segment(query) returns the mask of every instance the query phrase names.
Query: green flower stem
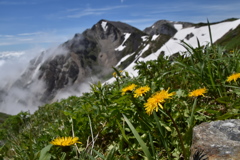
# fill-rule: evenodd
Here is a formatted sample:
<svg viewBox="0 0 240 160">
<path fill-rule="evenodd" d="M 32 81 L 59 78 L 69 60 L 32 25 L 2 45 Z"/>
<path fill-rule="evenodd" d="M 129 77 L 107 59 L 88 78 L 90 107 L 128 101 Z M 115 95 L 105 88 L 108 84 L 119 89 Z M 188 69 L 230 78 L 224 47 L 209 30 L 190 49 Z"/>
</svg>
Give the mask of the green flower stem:
<svg viewBox="0 0 240 160">
<path fill-rule="evenodd" d="M 70 154 L 69 154 L 71 151 L 71 147 L 69 146 L 63 146 L 61 147 L 62 149 L 62 154 L 64 154 L 66 159 L 70 159 Z"/>
<path fill-rule="evenodd" d="M 194 117 L 195 119 L 194 112 L 196 107 L 197 101 L 197 96 L 194 100 L 193 106 L 191 112 L 190 121 L 189 128 L 192 128 L 193 127 Z"/>
<path fill-rule="evenodd" d="M 182 136 L 180 132 L 176 123 L 170 114 L 170 113 L 167 112 L 167 114 L 173 123 L 174 126 L 178 134 L 178 138 L 179 136 L 181 146 L 183 153 L 184 160 L 187 160 L 188 159 L 186 153 L 184 145 Z"/>
</svg>

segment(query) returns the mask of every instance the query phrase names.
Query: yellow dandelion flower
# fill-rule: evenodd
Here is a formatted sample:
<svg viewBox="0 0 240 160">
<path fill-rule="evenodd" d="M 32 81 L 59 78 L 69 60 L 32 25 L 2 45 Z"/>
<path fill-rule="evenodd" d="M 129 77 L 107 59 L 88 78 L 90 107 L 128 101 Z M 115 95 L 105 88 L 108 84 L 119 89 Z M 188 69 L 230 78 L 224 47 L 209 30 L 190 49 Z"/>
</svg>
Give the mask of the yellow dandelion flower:
<svg viewBox="0 0 240 160">
<path fill-rule="evenodd" d="M 191 92 L 190 92 L 188 96 L 191 97 L 205 96 L 204 95 L 206 92 L 207 94 L 207 90 L 204 86 L 204 88 L 197 89 Z"/>
<path fill-rule="evenodd" d="M 142 86 L 144 87 L 141 87 L 135 90 L 134 93 L 134 97 L 136 98 L 142 96 L 151 89 L 149 88 L 151 87 L 146 86 Z"/>
<path fill-rule="evenodd" d="M 228 79 L 225 81 L 229 82 L 233 80 L 236 82 L 237 79 L 240 78 L 240 73 L 235 73 L 233 74 L 226 78 Z"/>
<path fill-rule="evenodd" d="M 159 109 L 159 106 L 162 110 L 163 108 L 162 104 L 164 103 L 166 99 L 171 99 L 174 94 L 175 96 L 175 92 L 169 93 L 168 94 L 169 89 L 167 90 L 162 90 L 156 93 L 151 97 L 150 97 L 144 105 L 146 112 L 148 115 L 153 114 L 151 113 L 155 110 L 157 113 Z"/>
<path fill-rule="evenodd" d="M 76 143 L 82 143 L 78 141 L 80 139 L 77 137 L 59 137 L 50 142 L 51 144 L 59 146 L 70 146 Z"/>
<path fill-rule="evenodd" d="M 126 95 L 124 94 L 129 91 L 133 91 L 137 86 L 136 84 L 132 84 L 122 89 L 122 95 Z"/>
</svg>

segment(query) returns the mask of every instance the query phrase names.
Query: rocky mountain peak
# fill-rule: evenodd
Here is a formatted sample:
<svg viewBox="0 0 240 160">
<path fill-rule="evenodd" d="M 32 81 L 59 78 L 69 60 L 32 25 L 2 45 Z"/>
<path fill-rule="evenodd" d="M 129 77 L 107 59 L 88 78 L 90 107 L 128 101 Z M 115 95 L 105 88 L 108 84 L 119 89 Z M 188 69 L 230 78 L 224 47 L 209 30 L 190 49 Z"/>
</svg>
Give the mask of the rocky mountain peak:
<svg viewBox="0 0 240 160">
<path fill-rule="evenodd" d="M 107 76 L 109 74 L 113 71 L 112 67 L 114 67 L 120 60 L 124 56 L 137 50 L 137 48 L 141 45 L 142 41 L 142 37 L 145 33 L 127 24 L 120 22 L 116 22 L 105 20 L 100 20 L 99 22 L 92 26 L 92 28 L 86 30 L 81 34 L 79 33 L 75 34 L 73 38 L 60 45 L 54 50 L 48 50 L 44 52 L 44 55 L 52 55 L 45 59 L 42 57 L 43 61 L 38 63 L 38 79 L 45 82 L 45 87 L 42 94 L 41 101 L 48 102 L 54 99 L 58 91 L 73 86 L 78 86 L 82 83 L 88 79 L 95 77 L 102 79 L 103 76 Z M 30 78 L 32 76 L 29 71 L 29 74 L 25 74 Z M 24 79 L 27 79 L 26 75 Z"/>
<path fill-rule="evenodd" d="M 157 35 L 162 34 L 172 36 L 177 32 L 177 30 L 171 22 L 166 20 L 161 20 L 156 22 L 150 27 L 146 27 L 148 28 L 144 29 L 144 32 L 152 36 L 153 35 Z"/>
<path fill-rule="evenodd" d="M 139 31 L 140 30 L 128 24 L 118 21 L 110 21 L 102 19 L 103 20 L 100 20 L 97 24 L 96 23 L 93 27 L 97 25 L 101 25 L 104 31 L 106 31 L 109 25 L 110 29 L 111 27 L 115 27 L 116 28 L 122 32 L 125 32 L 130 33 L 135 31 Z"/>
<path fill-rule="evenodd" d="M 192 23 L 184 22 L 176 22 L 165 20 L 160 20 L 156 22 L 151 26 L 144 29 L 144 32 L 152 36 L 153 35 L 165 34 L 163 35 L 173 36 L 177 31 L 180 24 L 182 29 L 183 28 L 194 26 L 193 25 Z"/>
</svg>

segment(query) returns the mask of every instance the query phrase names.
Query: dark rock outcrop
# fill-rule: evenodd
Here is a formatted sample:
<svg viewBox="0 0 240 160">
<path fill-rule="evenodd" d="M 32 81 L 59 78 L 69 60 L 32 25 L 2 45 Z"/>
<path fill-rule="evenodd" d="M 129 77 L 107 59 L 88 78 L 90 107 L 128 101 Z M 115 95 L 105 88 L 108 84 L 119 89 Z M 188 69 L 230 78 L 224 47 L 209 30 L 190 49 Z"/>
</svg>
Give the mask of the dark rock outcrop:
<svg viewBox="0 0 240 160">
<path fill-rule="evenodd" d="M 192 152 L 191 160 L 193 159 L 194 152 L 195 153 L 199 151 L 203 151 L 204 155 L 209 159 L 207 160 L 239 160 L 240 158 L 240 120 L 238 119 L 230 119 L 232 120 L 218 121 L 214 121 L 209 123 L 207 122 L 194 127 L 193 132 L 193 140 L 191 148 L 191 154 Z"/>
<path fill-rule="evenodd" d="M 194 38 L 194 34 L 192 32 L 188 34 L 187 34 L 185 38 L 186 39 L 188 40 L 192 38 L 193 36 Z"/>
</svg>

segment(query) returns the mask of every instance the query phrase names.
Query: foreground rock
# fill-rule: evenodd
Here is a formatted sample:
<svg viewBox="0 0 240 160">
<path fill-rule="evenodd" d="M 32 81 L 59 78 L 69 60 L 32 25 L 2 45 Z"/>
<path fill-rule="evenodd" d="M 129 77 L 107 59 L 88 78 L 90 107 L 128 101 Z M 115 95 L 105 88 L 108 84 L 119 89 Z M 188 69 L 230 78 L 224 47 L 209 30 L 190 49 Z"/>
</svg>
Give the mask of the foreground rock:
<svg viewBox="0 0 240 160">
<path fill-rule="evenodd" d="M 208 123 L 203 123 L 193 128 L 193 140 L 191 150 L 191 160 L 194 160 L 193 155 L 197 153 L 201 152 L 206 155 L 201 159 L 203 160 L 204 158 L 210 160 L 240 160 L 240 120 L 238 119 L 233 119 L 229 120 L 221 121 L 216 121 Z"/>
</svg>

